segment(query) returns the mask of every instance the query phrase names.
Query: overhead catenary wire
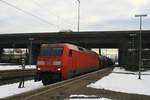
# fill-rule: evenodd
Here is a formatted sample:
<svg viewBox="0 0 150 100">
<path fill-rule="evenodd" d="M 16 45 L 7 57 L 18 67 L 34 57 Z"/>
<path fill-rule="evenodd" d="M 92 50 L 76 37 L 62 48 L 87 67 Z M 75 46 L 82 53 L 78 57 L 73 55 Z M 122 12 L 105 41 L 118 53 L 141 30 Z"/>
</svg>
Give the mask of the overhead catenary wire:
<svg viewBox="0 0 150 100">
<path fill-rule="evenodd" d="M 31 16 L 39 20 L 52 26 L 54 26 L 59 29 L 59 25 L 54 24 L 38 16 L 31 13 L 20 8 L 6 1 L 2 0 L 0 0 L 0 2 L 1 2 L 5 4 L 18 10 L 19 11 Z"/>
<path fill-rule="evenodd" d="M 47 12 L 49 12 L 55 16 L 59 19 L 60 19 L 72 26 L 72 25 L 75 25 L 71 23 L 67 20 L 66 20 L 58 15 L 51 11 L 51 13 L 49 9 L 47 9 Z M 45 9 L 47 8 L 43 6 L 35 0 L 32 0 L 33 3 L 37 6 L 41 8 Z M 73 26 L 73 27 L 74 27 L 75 26 Z"/>
</svg>

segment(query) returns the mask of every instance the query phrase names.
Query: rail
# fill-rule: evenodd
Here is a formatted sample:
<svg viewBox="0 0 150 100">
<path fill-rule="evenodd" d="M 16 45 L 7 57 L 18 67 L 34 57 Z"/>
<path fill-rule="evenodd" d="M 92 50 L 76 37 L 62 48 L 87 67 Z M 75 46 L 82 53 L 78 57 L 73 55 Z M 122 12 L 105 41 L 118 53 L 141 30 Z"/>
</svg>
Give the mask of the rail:
<svg viewBox="0 0 150 100">
<path fill-rule="evenodd" d="M 18 82 L 18 80 L 22 77 L 29 78 L 30 77 L 34 77 L 34 76 L 36 72 L 36 70 L 34 69 L 28 69 L 24 70 L 19 69 L 15 70 L 4 70 L 2 71 L 1 69 L 0 74 L 0 85 L 9 83 L 14 82 Z"/>
<path fill-rule="evenodd" d="M 103 74 L 101 73 L 105 74 L 112 71 L 112 68 L 104 68 L 106 69 L 102 69 L 94 72 L 88 73 L 84 75 L 78 76 L 74 78 L 66 80 L 52 84 L 49 85 L 42 88 L 41 88 L 27 92 L 26 92 L 22 94 L 17 95 L 8 97 L 3 99 L 6 100 L 30 100 L 34 98 L 35 100 L 38 96 L 42 97 L 42 95 L 49 92 L 53 92 L 58 89 L 66 86 L 71 85 L 71 84 L 77 82 L 75 83 L 80 83 L 80 81 L 85 79 L 88 80 L 87 78 L 91 78 L 96 76 L 100 73 Z"/>
</svg>

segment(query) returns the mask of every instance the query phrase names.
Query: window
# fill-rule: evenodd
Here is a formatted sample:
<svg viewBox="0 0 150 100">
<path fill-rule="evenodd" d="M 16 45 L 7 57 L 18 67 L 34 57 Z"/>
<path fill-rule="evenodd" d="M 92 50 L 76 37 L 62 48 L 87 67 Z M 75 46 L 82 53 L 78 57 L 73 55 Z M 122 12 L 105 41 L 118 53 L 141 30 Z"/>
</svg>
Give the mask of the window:
<svg viewBox="0 0 150 100">
<path fill-rule="evenodd" d="M 40 55 L 43 56 L 61 56 L 63 53 L 63 48 L 41 48 L 41 50 Z"/>
<path fill-rule="evenodd" d="M 84 48 L 80 47 L 77 48 L 81 51 L 84 51 Z"/>
<path fill-rule="evenodd" d="M 72 50 L 69 50 L 69 56 L 72 57 Z"/>
<path fill-rule="evenodd" d="M 51 55 L 51 49 L 49 48 L 41 48 L 40 55 L 42 56 L 46 56 Z"/>
</svg>

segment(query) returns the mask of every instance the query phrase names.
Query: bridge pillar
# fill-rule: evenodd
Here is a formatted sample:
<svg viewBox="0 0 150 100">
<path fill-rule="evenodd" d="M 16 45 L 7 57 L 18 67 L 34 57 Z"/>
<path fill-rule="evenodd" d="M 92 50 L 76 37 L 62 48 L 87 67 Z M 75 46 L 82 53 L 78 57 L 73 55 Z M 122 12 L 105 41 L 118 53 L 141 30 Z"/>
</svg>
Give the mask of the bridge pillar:
<svg viewBox="0 0 150 100">
<path fill-rule="evenodd" d="M 37 58 L 39 54 L 40 50 L 40 46 L 38 45 L 33 45 L 31 49 L 30 45 L 28 48 L 29 51 L 27 55 L 27 63 L 30 64 L 31 63 L 32 64 L 36 64 L 37 62 Z M 30 56 L 30 52 L 31 52 L 31 59 Z M 29 58 L 30 58 L 30 59 L 29 60 Z M 32 61 L 29 61 L 30 60 Z M 30 50 L 31 50 L 31 51 L 30 51 Z"/>
<path fill-rule="evenodd" d="M 37 63 L 37 58 L 40 52 L 40 45 L 34 45 L 32 49 L 33 61 L 32 63 L 35 64 Z"/>
<path fill-rule="evenodd" d="M 127 68 L 125 69 L 132 70 L 138 70 L 138 61 L 139 57 L 138 52 L 138 44 L 137 39 L 135 42 L 133 47 L 133 43 L 130 42 L 130 40 L 125 40 L 127 41 L 123 40 L 125 41 L 120 44 L 124 44 L 120 46 L 119 51 L 119 65 L 125 67 Z"/>
<path fill-rule="evenodd" d="M 101 55 L 101 48 L 99 48 L 99 55 Z"/>
<path fill-rule="evenodd" d="M 148 46 L 144 46 L 144 48 L 142 54 L 143 67 L 146 68 L 150 68 L 150 46 L 149 48 L 150 43 Z"/>
<path fill-rule="evenodd" d="M 132 70 L 138 70 L 138 66 L 139 62 L 138 64 L 139 60 L 139 50 L 138 52 L 139 48 L 138 50 L 139 46 L 139 42 L 138 35 L 134 34 L 130 34 L 129 36 L 128 45 L 128 53 L 127 57 L 128 55 L 127 60 L 128 60 L 127 65 L 128 65 L 127 69 Z"/>
<path fill-rule="evenodd" d="M 126 65 L 127 67 L 127 58 L 128 46 L 127 42 L 124 42 L 123 45 L 120 46 L 119 51 L 119 60 L 118 58 L 119 66 L 125 67 Z"/>
<path fill-rule="evenodd" d="M 0 48 L 0 63 L 1 61 L 1 57 L 3 52 L 3 48 Z"/>
<path fill-rule="evenodd" d="M 127 69 L 132 70 L 138 70 L 138 66 L 139 58 L 138 49 L 128 49 L 127 62 L 128 60 L 127 65 L 128 66 Z"/>
</svg>

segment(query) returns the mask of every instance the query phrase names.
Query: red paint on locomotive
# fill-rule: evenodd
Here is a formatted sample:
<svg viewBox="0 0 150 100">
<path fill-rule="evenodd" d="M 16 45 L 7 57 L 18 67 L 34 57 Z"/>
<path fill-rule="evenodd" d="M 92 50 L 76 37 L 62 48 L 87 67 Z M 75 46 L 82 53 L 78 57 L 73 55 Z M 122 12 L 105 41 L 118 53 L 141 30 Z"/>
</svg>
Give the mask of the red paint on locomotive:
<svg viewBox="0 0 150 100">
<path fill-rule="evenodd" d="M 61 43 L 57 44 L 42 44 L 41 47 L 41 52 L 39 56 L 38 55 L 37 68 L 37 73 L 40 78 L 42 81 L 44 85 L 49 84 L 51 80 L 52 79 L 56 79 L 60 78 L 60 80 L 62 80 L 70 78 L 75 76 L 81 74 L 91 71 L 96 70 L 100 68 L 100 63 L 99 56 L 94 52 L 93 52 L 81 47 L 78 47 L 78 46 L 66 43 Z M 58 78 L 57 75 L 60 75 Z M 48 80 L 50 81 L 47 81 Z"/>
</svg>

